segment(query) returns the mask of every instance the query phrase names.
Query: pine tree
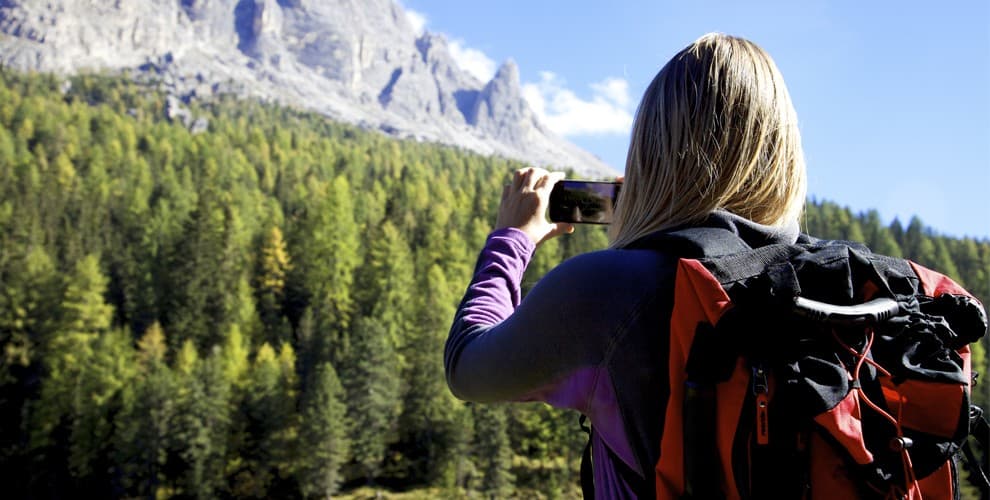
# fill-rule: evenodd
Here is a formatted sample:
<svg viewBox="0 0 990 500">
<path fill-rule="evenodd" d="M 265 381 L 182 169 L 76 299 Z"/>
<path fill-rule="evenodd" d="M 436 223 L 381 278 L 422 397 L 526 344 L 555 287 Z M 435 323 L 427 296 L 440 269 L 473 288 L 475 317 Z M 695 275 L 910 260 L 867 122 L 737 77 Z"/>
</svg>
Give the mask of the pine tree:
<svg viewBox="0 0 990 500">
<path fill-rule="evenodd" d="M 283 321 L 283 306 L 287 276 L 292 267 L 291 261 L 281 231 L 277 226 L 273 226 L 265 236 L 258 264 L 257 279 L 257 298 L 258 308 L 265 331 L 265 341 L 273 343 L 280 342 L 288 338 L 288 332 L 282 331 Z"/>
<path fill-rule="evenodd" d="M 231 385 L 220 348 L 215 348 L 210 356 L 204 359 L 199 359 L 192 341 L 186 340 L 175 363 L 178 392 L 176 400 L 175 422 L 169 438 L 169 457 L 167 465 L 170 477 L 174 478 L 177 492 L 183 496 L 201 499 L 217 498 L 226 492 L 226 478 L 231 422 Z"/>
<path fill-rule="evenodd" d="M 169 451 L 169 439 L 176 416 L 176 379 L 165 361 L 167 350 L 164 333 L 159 324 L 153 323 L 138 342 L 137 360 L 141 371 L 135 385 L 123 387 L 124 410 L 120 413 L 116 427 L 115 446 L 117 450 L 116 463 L 120 464 L 124 478 L 124 485 L 131 495 L 156 498 L 159 491 L 167 491 L 169 487 L 165 469 Z"/>
<path fill-rule="evenodd" d="M 489 498 L 506 498 L 513 492 L 515 479 L 511 472 L 511 465 L 512 453 L 508 436 L 507 421 L 504 407 L 497 405 L 486 404 L 473 406 L 473 417 L 475 425 L 475 458 L 478 464 L 480 479 L 479 490 Z"/>
<path fill-rule="evenodd" d="M 917 217 L 912 217 L 907 228 L 904 232 L 902 246 L 906 258 L 913 260 L 921 264 L 931 266 L 936 256 L 936 250 L 930 236 L 926 233 L 925 228 L 921 220 Z"/>
<path fill-rule="evenodd" d="M 385 456 L 386 447 L 393 439 L 401 404 L 397 355 L 384 327 L 377 319 L 362 317 L 355 322 L 353 333 L 353 344 L 343 370 L 343 379 L 347 395 L 348 407 L 348 418 L 353 426 L 351 456 L 358 465 L 364 478 L 370 483 L 379 475 Z"/>
<path fill-rule="evenodd" d="M 27 375 L 25 371 L 44 354 L 44 350 L 58 325 L 53 319 L 51 312 L 57 309 L 61 292 L 54 263 L 44 248 L 36 247 L 24 254 L 6 253 L 0 257 L 0 323 L 0 346 L 3 350 L 0 354 L 0 385 L 16 382 L 21 377 Z"/>
<path fill-rule="evenodd" d="M 256 289 L 252 287 L 250 278 L 246 274 L 237 281 L 236 290 L 233 295 L 231 307 L 233 323 L 230 328 L 237 327 L 247 344 L 258 344 L 263 341 L 263 335 L 265 331 L 265 326 L 256 306 Z M 273 334 L 273 338 L 283 339 L 289 337 L 284 326 L 284 318 L 278 318 L 278 327 Z"/>
<path fill-rule="evenodd" d="M 188 338 L 193 339 L 201 351 L 218 342 L 232 322 L 235 302 L 228 297 L 228 291 L 235 289 L 241 273 L 236 272 L 237 263 L 228 247 L 236 220 L 229 209 L 223 205 L 214 185 L 201 194 L 195 210 L 185 222 L 183 232 L 174 248 L 169 250 L 166 260 L 169 266 L 163 287 L 163 325 L 170 333 L 170 340 L 176 345 Z M 205 182 L 215 181 L 209 178 Z"/>
<path fill-rule="evenodd" d="M 331 363 L 323 363 L 315 372 L 313 376 L 314 380 L 304 397 L 301 410 L 302 418 L 299 440 L 298 480 L 302 494 L 308 498 L 328 498 L 337 491 L 343 479 L 341 469 L 350 453 L 350 426 L 346 416 L 347 408 L 343 401 L 344 390 Z"/>
<path fill-rule="evenodd" d="M 243 405 L 246 422 L 243 446 L 238 451 L 245 464 L 234 476 L 233 493 L 238 496 L 264 497 L 268 496 L 285 497 L 292 486 L 287 483 L 293 473 L 291 455 L 297 430 L 295 426 L 295 359 L 289 344 L 283 344 L 279 357 L 267 343 L 259 348 L 250 372 L 250 379 Z"/>
<path fill-rule="evenodd" d="M 38 385 L 43 376 L 42 364 L 46 362 L 45 349 L 55 327 L 51 312 L 57 309 L 61 297 L 53 261 L 41 247 L 36 247 L 23 256 L 6 247 L 0 256 L 0 480 L 11 487 L 6 492 L 13 497 L 28 497 L 26 478 L 31 478 L 33 462 L 26 433 L 34 432 L 41 419 L 27 411 L 31 402 L 39 397 Z M 51 470 L 41 470 L 40 482 L 47 482 L 55 473 Z M 58 418 L 59 408 L 49 408 L 51 418 Z"/>
<path fill-rule="evenodd" d="M 314 347 L 319 359 L 340 361 L 341 353 L 347 349 L 346 333 L 349 329 L 355 306 L 353 293 L 355 273 L 361 261 L 359 229 L 355 220 L 355 207 L 350 184 L 346 178 L 338 176 L 328 185 L 320 184 L 310 186 L 317 193 L 305 212 L 305 218 L 294 228 L 290 251 L 299 258 L 287 284 L 287 314 L 293 326 L 297 326 L 305 309 L 312 311 L 316 328 L 323 333 Z"/>
<path fill-rule="evenodd" d="M 448 455 L 451 441 L 456 440 L 459 433 L 451 428 L 457 423 L 452 421 L 458 403 L 453 400 L 444 382 L 442 359 L 443 347 L 449 325 L 455 311 L 456 299 L 447 283 L 444 273 L 438 265 L 433 265 L 426 274 L 425 281 L 419 288 L 423 291 L 420 302 L 416 308 L 419 314 L 405 351 L 406 369 L 402 380 L 406 383 L 403 401 L 403 412 L 400 420 L 401 438 L 406 451 L 407 463 L 403 465 L 412 469 L 409 474 L 413 477 L 423 478 L 429 483 L 439 483 L 456 458 Z"/>
<path fill-rule="evenodd" d="M 902 257 L 902 252 L 900 247 L 890 231 L 882 226 L 879 214 L 876 210 L 869 210 L 863 218 L 862 226 L 863 226 L 867 244 L 873 252 L 894 257 Z"/>
<path fill-rule="evenodd" d="M 129 332 L 121 329 L 115 329 L 101 334 L 92 341 L 89 354 L 80 358 L 81 368 L 74 386 L 71 403 L 68 463 L 71 472 L 75 478 L 74 493 L 82 496 L 108 497 L 122 488 L 121 479 L 121 464 L 117 461 L 114 446 L 114 416 L 130 412 L 131 401 L 125 396 L 126 389 L 134 386 L 138 376 L 132 338 Z"/>
<path fill-rule="evenodd" d="M 247 375 L 249 371 L 249 366 L 248 355 L 250 351 L 250 344 L 243 337 L 238 326 L 234 325 L 229 330 L 223 349 L 219 355 L 221 366 L 224 373 L 224 377 L 231 386 L 239 389 L 246 387 L 248 380 Z"/>
<path fill-rule="evenodd" d="M 92 367 L 91 360 L 94 355 L 94 342 L 102 335 L 106 335 L 110 330 L 113 313 L 112 308 L 104 302 L 103 295 L 106 289 L 107 280 L 100 271 L 99 260 L 95 255 L 90 255 L 78 262 L 72 275 L 67 278 L 63 298 L 57 314 L 57 326 L 45 346 L 48 376 L 42 385 L 41 397 L 35 409 L 36 420 L 34 426 L 36 447 L 48 445 L 51 434 L 63 418 L 75 418 L 77 409 L 85 407 L 91 394 L 83 383 L 87 368 Z M 89 472 L 87 460 L 80 460 L 75 464 L 83 475 Z"/>
<path fill-rule="evenodd" d="M 901 247 L 903 249 L 905 245 L 904 236 L 905 231 L 903 225 L 900 221 L 896 216 L 891 223 L 889 229 L 891 234 Z"/>
<path fill-rule="evenodd" d="M 385 221 L 380 228 L 370 236 L 369 248 L 365 263 L 361 270 L 361 308 L 365 315 L 376 318 L 379 324 L 386 329 L 386 337 L 392 343 L 392 347 L 402 353 L 405 333 L 411 331 L 415 276 L 414 277 L 413 255 L 405 239 L 394 224 L 390 221 Z"/>
<path fill-rule="evenodd" d="M 959 282 L 964 282 L 961 274 L 948 250 L 945 238 L 939 237 L 931 238 L 931 243 L 934 248 L 931 259 L 927 261 L 927 265 L 937 270 L 941 273 Z"/>
</svg>

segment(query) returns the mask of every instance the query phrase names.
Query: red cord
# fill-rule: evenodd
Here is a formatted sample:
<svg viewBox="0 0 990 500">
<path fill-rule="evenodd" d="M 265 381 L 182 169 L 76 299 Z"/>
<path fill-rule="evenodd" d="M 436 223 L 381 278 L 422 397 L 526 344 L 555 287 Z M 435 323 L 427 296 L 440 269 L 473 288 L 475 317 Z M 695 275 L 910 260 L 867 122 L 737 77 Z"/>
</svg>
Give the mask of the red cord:
<svg viewBox="0 0 990 500">
<path fill-rule="evenodd" d="M 874 360 L 865 356 L 865 354 L 861 354 L 857 351 L 843 342 L 833 329 L 832 334 L 833 338 L 849 353 L 857 357 L 861 357 L 865 358 L 865 361 L 873 366 L 884 375 L 889 377 L 892 375 Z M 871 332 L 871 336 L 869 340 L 869 344 L 864 352 L 869 351 L 869 349 L 872 344 L 872 329 Z"/>
<path fill-rule="evenodd" d="M 867 330 L 868 337 L 866 346 L 862 352 L 857 351 L 841 340 L 834 330 L 832 332 L 833 338 L 844 348 L 856 358 L 856 364 L 852 374 L 853 389 L 856 390 L 861 401 L 888 421 L 895 427 L 897 438 L 902 440 L 904 436 L 900 423 L 904 402 L 902 397 L 898 399 L 898 406 L 896 419 L 870 400 L 859 384 L 859 376 L 861 368 L 864 362 L 868 362 L 889 378 L 890 373 L 873 360 L 868 358 L 867 354 L 871 349 L 874 338 L 874 333 L 872 329 Z M 892 485 L 887 497 L 899 499 L 907 498 L 913 496 L 907 493 L 920 491 L 916 478 L 913 472 L 913 467 L 907 447 L 902 447 L 900 451 L 907 492 L 896 486 Z"/>
</svg>

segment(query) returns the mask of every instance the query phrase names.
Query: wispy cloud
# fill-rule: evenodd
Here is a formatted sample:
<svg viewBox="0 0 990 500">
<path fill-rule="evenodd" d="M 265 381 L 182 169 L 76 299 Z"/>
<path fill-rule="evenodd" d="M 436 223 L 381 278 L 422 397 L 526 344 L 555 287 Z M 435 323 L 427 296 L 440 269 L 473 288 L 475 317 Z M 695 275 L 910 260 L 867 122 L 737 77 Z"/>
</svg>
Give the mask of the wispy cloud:
<svg viewBox="0 0 990 500">
<path fill-rule="evenodd" d="M 405 7 L 404 8 L 407 20 L 412 26 L 417 36 L 419 36 L 423 34 L 428 21 L 427 17 L 421 13 Z"/>
<path fill-rule="evenodd" d="M 628 133 L 632 123 L 628 82 L 624 79 L 611 77 L 590 85 L 592 96 L 588 99 L 583 99 L 567 87 L 565 81 L 552 72 L 545 71 L 540 73 L 540 82 L 523 84 L 522 92 L 530 106 L 544 124 L 556 133 L 562 136 L 623 134 Z"/>
<path fill-rule="evenodd" d="M 474 76 L 483 82 L 489 81 L 494 75 L 496 71 L 496 63 L 483 52 L 479 50 L 465 46 L 464 42 L 455 39 L 448 42 L 448 45 L 451 55 L 460 67 Z"/>
</svg>

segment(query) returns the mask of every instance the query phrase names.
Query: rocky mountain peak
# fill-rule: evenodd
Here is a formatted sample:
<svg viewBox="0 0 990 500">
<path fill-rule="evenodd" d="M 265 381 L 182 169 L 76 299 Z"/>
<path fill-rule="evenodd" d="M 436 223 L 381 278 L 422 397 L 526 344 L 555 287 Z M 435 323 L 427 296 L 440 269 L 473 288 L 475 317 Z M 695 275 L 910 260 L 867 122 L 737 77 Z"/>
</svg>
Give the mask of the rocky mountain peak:
<svg viewBox="0 0 990 500">
<path fill-rule="evenodd" d="M 443 36 L 429 33 L 416 34 L 402 7 L 393 0 L 135 0 L 107 2 L 88 0 L 0 0 L 0 63 L 7 67 L 69 74 L 86 71 L 127 71 L 141 80 L 158 82 L 168 93 L 184 101 L 211 97 L 215 93 L 235 93 L 244 98 L 260 98 L 317 111 L 332 118 L 401 137 L 455 145 L 486 154 L 496 154 L 541 165 L 572 168 L 591 177 L 611 177 L 615 172 L 598 159 L 549 132 L 538 122 L 521 94 L 518 65 L 508 60 L 489 82 L 481 82 L 457 65 Z"/>
<path fill-rule="evenodd" d="M 522 96 L 518 66 L 513 60 L 509 59 L 499 67 L 491 81 L 488 82 L 478 96 L 475 105 L 472 124 L 498 138 L 511 142 L 521 142 L 538 127 L 531 111 Z"/>
<path fill-rule="evenodd" d="M 520 80 L 518 65 L 514 60 L 510 58 L 503 63 L 498 69 L 489 85 L 498 82 L 499 84 L 503 83 L 518 88 Z"/>
</svg>

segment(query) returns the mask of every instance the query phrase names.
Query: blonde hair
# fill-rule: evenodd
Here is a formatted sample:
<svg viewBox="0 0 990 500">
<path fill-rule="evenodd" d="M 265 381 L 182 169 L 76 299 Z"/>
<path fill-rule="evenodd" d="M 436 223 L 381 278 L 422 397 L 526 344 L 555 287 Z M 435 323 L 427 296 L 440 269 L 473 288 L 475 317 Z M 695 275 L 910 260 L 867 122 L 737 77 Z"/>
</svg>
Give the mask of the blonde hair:
<svg viewBox="0 0 990 500">
<path fill-rule="evenodd" d="M 781 75 L 769 55 L 751 41 L 722 34 L 706 34 L 678 53 L 662 68 L 647 89 L 637 111 L 627 158 L 624 185 L 616 207 L 615 220 L 609 230 L 612 247 L 621 247 L 651 232 L 702 221 L 715 210 L 722 209 L 762 224 L 780 226 L 796 223 L 804 206 L 806 193 L 806 169 L 795 112 Z"/>
</svg>

